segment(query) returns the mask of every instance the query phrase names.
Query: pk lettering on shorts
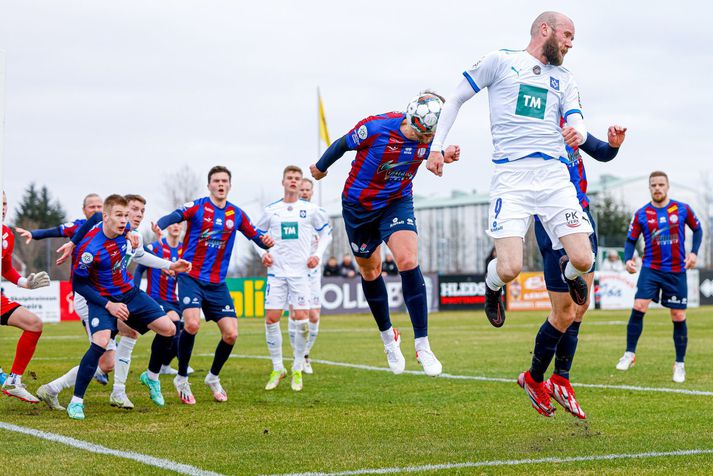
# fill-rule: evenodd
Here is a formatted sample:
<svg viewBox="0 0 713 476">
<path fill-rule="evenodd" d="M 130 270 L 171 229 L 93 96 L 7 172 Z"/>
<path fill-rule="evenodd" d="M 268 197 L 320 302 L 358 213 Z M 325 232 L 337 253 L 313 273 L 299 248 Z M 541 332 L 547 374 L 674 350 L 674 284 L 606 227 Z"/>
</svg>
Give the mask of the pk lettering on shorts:
<svg viewBox="0 0 713 476">
<path fill-rule="evenodd" d="M 581 225 L 579 214 L 579 212 L 575 210 L 565 212 L 566 225 L 571 228 L 575 228 Z"/>
</svg>

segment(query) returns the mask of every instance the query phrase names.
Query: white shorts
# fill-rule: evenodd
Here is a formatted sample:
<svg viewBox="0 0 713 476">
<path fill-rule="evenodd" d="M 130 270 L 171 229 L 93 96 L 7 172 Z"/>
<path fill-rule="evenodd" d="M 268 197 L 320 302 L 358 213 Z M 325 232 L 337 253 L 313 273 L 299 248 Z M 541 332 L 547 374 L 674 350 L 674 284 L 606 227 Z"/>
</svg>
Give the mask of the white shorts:
<svg viewBox="0 0 713 476">
<path fill-rule="evenodd" d="M 293 309 L 300 310 L 306 310 L 310 309 L 310 305 L 309 301 L 310 291 L 309 282 L 307 276 L 297 277 L 290 277 L 282 278 L 268 275 L 265 296 L 265 310 L 285 309 L 291 305 Z"/>
<path fill-rule="evenodd" d="M 532 222 L 534 214 L 539 216 L 544 228 L 551 240 L 555 250 L 564 248 L 558 238 L 571 234 L 580 233 L 593 234 L 593 228 L 582 208 L 572 183 L 566 166 L 557 160 L 544 160 L 540 158 L 527 158 L 511 163 L 497 164 L 491 180 L 490 195 L 489 226 L 486 233 L 493 238 L 517 237 L 524 238 Z"/>
<path fill-rule="evenodd" d="M 310 287 L 309 302 L 310 309 L 321 309 L 321 274 L 318 272 L 316 272 L 308 275 L 309 287 Z"/>
<path fill-rule="evenodd" d="M 86 299 L 81 295 L 75 292 L 74 295 L 74 307 L 75 311 L 79 316 L 83 325 L 84 325 L 90 343 L 92 342 L 91 337 L 91 331 L 89 327 L 88 314 L 88 305 Z M 114 338 L 111 338 L 107 346 L 106 350 L 109 351 L 116 350 L 116 342 Z"/>
</svg>

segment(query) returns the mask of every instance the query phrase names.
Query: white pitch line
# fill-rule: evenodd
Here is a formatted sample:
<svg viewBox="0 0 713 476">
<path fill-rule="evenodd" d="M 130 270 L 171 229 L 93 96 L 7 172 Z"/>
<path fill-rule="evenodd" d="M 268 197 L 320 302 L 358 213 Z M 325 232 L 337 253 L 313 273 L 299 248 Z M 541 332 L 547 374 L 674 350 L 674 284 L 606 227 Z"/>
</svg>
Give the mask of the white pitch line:
<svg viewBox="0 0 713 476">
<path fill-rule="evenodd" d="M 671 388 L 645 387 L 625 385 L 590 384 L 586 383 L 571 383 L 576 387 L 636 391 L 640 392 L 669 393 L 700 396 L 713 396 L 713 391 L 708 391 Z M 436 378 L 441 378 L 457 380 L 468 380 L 505 383 L 512 384 L 517 382 L 516 379 L 506 378 L 465 375 L 460 375 L 443 373 Z M 392 372 L 388 368 L 359 364 L 355 364 L 315 359 L 311 359 L 312 362 L 326 365 L 363 370 L 385 372 Z M 239 355 L 231 355 L 232 358 L 270 360 L 270 356 Z M 405 370 L 404 374 L 417 375 L 424 376 L 423 371 Z M 198 354 L 199 357 L 213 357 L 213 354 Z M 290 358 L 285 358 L 285 360 L 293 360 Z"/>
<path fill-rule="evenodd" d="M 366 469 L 337 472 L 315 472 L 291 473 L 272 476 L 343 476 L 377 474 L 410 473 L 417 472 L 480 467 L 509 466 L 549 463 L 564 463 L 598 461 L 606 461 L 622 459 L 638 459 L 662 457 L 713 454 L 713 449 L 695 449 L 664 452 L 653 452 L 626 454 L 614 454 L 576 457 L 551 457 L 534 459 L 481 461 L 445 464 L 434 464 L 418 466 Z"/>
<path fill-rule="evenodd" d="M 224 476 L 222 474 L 201 469 L 190 465 L 178 463 L 170 460 L 155 457 L 131 451 L 125 451 L 117 450 L 85 441 L 58 434 L 33 429 L 3 422 L 0 422 L 0 429 L 23 434 L 73 447 L 93 453 L 113 456 L 135 461 L 143 464 L 178 473 L 193 476 Z"/>
</svg>

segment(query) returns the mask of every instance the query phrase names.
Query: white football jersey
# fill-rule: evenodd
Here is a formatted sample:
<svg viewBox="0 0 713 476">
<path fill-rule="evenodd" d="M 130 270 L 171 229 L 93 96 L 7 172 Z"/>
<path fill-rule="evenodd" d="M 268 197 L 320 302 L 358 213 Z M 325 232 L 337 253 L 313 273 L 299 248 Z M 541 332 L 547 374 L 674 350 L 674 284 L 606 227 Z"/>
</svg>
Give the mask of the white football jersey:
<svg viewBox="0 0 713 476">
<path fill-rule="evenodd" d="M 275 246 L 268 250 L 273 260 L 273 264 L 268 270 L 268 274 L 278 277 L 295 277 L 306 276 L 310 270 L 307 266 L 307 261 L 313 254 L 313 239 L 317 233 L 329 226 L 327 212 L 315 204 L 304 200 L 287 203 L 282 199 L 267 206 L 262 217 L 256 222 L 256 228 L 262 232 L 268 234 L 275 239 Z"/>
<path fill-rule="evenodd" d="M 510 162 L 529 156 L 539 156 L 545 159 L 559 159 L 566 161 L 567 156 L 560 126 L 560 119 L 576 112 L 583 116 L 578 88 L 571 73 L 565 68 L 542 63 L 526 51 L 501 50 L 489 53 L 463 74 L 477 94 L 482 88 L 488 88 L 492 139 L 494 147 L 493 162 L 498 163 Z"/>
</svg>

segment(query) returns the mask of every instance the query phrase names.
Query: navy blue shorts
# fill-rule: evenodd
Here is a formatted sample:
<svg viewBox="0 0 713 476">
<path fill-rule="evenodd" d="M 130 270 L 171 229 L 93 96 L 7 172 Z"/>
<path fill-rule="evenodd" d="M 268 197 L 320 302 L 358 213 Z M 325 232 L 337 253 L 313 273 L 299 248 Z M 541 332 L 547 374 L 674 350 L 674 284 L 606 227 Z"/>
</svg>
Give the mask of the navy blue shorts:
<svg viewBox="0 0 713 476">
<path fill-rule="evenodd" d="M 125 304 L 128 308 L 130 314 L 128 320 L 124 322 L 130 327 L 142 335 L 149 331 L 148 325 L 157 319 L 166 315 L 159 305 L 143 291 L 137 288 L 135 288 L 116 299 L 110 299 L 113 301 Z M 89 328 L 92 334 L 99 331 L 106 330 L 111 330 L 113 335 L 118 331 L 117 324 L 117 318 L 110 314 L 104 307 L 88 302 L 89 318 Z"/>
<path fill-rule="evenodd" d="M 354 255 L 361 258 L 369 258 L 382 242 L 388 243 L 390 237 L 395 231 L 407 230 L 417 233 L 417 229 L 412 197 L 405 197 L 391 203 L 382 209 L 371 211 L 343 201 L 343 209 L 342 213 L 348 239 Z"/>
<path fill-rule="evenodd" d="M 535 233 L 539 249 L 543 259 L 544 274 L 547 290 L 551 292 L 568 292 L 568 288 L 562 276 L 559 264 L 560 258 L 566 254 L 564 249 L 556 250 L 552 250 L 552 243 L 549 237 L 537 216 L 535 222 Z M 585 211 L 595 232 L 589 235 L 593 253 L 597 256 L 598 244 L 596 234 L 596 226 L 588 206 Z M 596 266 L 596 261 L 591 270 L 593 272 Z"/>
<path fill-rule="evenodd" d="M 164 311 L 166 313 L 173 311 L 180 317 L 181 315 L 181 311 L 179 307 L 179 303 L 177 301 L 175 302 L 167 301 L 159 298 L 153 297 L 153 298 L 159 305 Z"/>
<path fill-rule="evenodd" d="M 177 280 L 178 284 L 178 291 L 180 310 L 182 314 L 185 309 L 198 308 L 203 310 L 206 321 L 218 321 L 225 317 L 237 318 L 233 300 L 225 283 L 208 283 L 196 280 L 184 273 L 180 273 Z"/>
<path fill-rule="evenodd" d="M 670 309 L 686 309 L 688 292 L 687 287 L 687 278 L 685 272 L 675 273 L 656 270 L 646 267 L 642 267 L 637 283 L 637 291 L 634 299 L 650 299 Z"/>
</svg>

